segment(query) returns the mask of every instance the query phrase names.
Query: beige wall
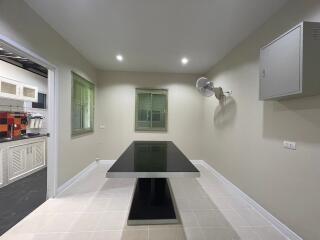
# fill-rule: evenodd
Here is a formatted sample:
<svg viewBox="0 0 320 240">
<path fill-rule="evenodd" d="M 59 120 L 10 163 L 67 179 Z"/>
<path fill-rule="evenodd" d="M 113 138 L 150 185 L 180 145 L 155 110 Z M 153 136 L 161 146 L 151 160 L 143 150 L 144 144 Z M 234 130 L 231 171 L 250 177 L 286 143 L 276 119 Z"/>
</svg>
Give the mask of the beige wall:
<svg viewBox="0 0 320 240">
<path fill-rule="evenodd" d="M 95 69 L 70 45 L 63 39 L 31 9 L 28 6 L 23 0 L 0 0 L 0 34 L 4 35 L 47 60 L 58 68 L 59 104 L 59 127 L 58 132 L 59 136 L 58 143 L 59 151 L 58 158 L 58 185 L 60 185 L 79 172 L 94 160 L 96 156 L 96 138 L 95 134 L 90 134 L 84 137 L 71 139 L 70 121 L 71 111 L 71 69 L 76 71 L 90 80 L 95 82 Z"/>
<path fill-rule="evenodd" d="M 197 76 L 193 75 L 166 74 L 148 73 L 119 72 L 101 72 L 98 77 L 99 81 L 98 86 L 98 125 L 104 125 L 106 129 L 99 129 L 99 157 L 103 159 L 116 159 L 129 144 L 134 140 L 172 140 L 190 159 L 199 159 L 201 154 L 200 149 L 201 144 L 200 139 L 202 126 L 200 125 L 202 115 L 203 99 L 194 87 L 195 81 Z M 134 127 L 135 105 L 135 88 L 163 88 L 168 89 L 168 131 L 165 133 L 147 133 L 135 132 Z"/>
<path fill-rule="evenodd" d="M 319 205 L 320 199 L 319 183 L 320 179 L 320 96 L 292 100 L 263 102 L 258 100 L 258 78 L 259 48 L 286 30 L 303 20 L 320 21 L 320 1 L 311 1 L 292 0 L 282 10 L 273 17 L 260 29 L 235 49 L 210 71 L 209 75 L 215 82 L 217 86 L 221 86 L 228 90 L 233 90 L 233 95 L 225 105 L 219 105 L 213 97 L 205 100 L 204 123 L 204 149 L 206 160 L 225 176 L 298 234 L 306 240 L 320 239 L 320 209 Z M 297 151 L 285 150 L 282 145 L 283 140 L 297 141 Z"/>
</svg>

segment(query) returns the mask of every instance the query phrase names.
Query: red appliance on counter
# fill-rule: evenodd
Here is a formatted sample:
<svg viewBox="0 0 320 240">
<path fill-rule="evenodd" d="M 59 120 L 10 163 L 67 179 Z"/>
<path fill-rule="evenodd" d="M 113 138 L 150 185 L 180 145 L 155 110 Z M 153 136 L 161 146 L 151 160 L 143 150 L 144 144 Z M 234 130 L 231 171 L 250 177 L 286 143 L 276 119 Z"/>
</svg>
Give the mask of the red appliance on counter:
<svg viewBox="0 0 320 240">
<path fill-rule="evenodd" d="M 11 133 L 13 127 L 13 135 L 12 137 L 19 137 L 22 135 L 26 135 L 26 133 L 28 122 L 27 113 L 23 112 L 0 112 L 0 138 L 4 138 L 11 137 Z"/>
</svg>

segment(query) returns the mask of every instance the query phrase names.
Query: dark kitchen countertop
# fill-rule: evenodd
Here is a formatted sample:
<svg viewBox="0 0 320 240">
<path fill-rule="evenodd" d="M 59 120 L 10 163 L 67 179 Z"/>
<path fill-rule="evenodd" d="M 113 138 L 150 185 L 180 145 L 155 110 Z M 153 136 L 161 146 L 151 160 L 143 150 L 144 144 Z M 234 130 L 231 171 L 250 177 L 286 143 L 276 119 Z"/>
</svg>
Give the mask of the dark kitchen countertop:
<svg viewBox="0 0 320 240">
<path fill-rule="evenodd" d="M 16 137 L 12 139 L 6 138 L 0 138 L 0 143 L 12 142 L 14 141 L 25 140 L 37 138 L 42 137 L 47 137 L 49 136 L 48 132 L 47 134 L 42 134 L 30 136 L 26 136 Z"/>
</svg>

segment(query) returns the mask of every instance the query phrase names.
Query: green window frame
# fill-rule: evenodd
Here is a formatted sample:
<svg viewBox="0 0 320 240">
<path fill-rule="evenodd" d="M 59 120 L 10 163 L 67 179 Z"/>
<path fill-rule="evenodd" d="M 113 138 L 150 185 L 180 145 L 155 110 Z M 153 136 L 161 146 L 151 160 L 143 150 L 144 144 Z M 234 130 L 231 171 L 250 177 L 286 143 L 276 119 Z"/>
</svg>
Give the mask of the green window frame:
<svg viewBox="0 0 320 240">
<path fill-rule="evenodd" d="M 94 131 L 94 116 L 95 94 L 95 85 L 91 82 L 82 77 L 74 72 L 72 72 L 72 97 L 71 101 L 72 107 L 71 122 L 72 136 L 77 136 L 89 133 Z"/>
<path fill-rule="evenodd" d="M 168 91 L 165 89 L 136 89 L 135 114 L 135 131 L 167 131 L 168 107 Z"/>
</svg>

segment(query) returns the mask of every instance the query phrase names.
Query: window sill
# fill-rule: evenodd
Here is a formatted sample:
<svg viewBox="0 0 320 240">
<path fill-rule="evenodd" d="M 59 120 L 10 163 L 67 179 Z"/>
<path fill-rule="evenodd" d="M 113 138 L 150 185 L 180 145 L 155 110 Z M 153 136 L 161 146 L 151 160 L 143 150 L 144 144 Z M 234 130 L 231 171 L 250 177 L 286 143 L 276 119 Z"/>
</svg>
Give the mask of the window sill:
<svg viewBox="0 0 320 240">
<path fill-rule="evenodd" d="M 157 128 L 149 129 L 151 128 L 145 129 L 137 129 L 136 127 L 135 132 L 167 132 L 167 129 L 155 129 Z"/>
</svg>

